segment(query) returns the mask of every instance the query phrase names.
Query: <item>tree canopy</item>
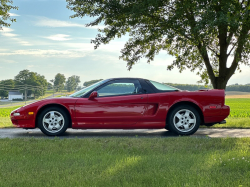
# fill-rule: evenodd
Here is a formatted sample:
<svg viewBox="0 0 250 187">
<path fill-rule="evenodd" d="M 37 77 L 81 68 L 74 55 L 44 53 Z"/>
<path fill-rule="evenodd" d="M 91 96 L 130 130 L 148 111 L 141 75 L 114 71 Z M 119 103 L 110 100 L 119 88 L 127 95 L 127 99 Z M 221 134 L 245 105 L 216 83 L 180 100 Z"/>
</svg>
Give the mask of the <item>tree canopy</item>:
<svg viewBox="0 0 250 187">
<path fill-rule="evenodd" d="M 4 80 L 0 81 L 0 97 L 8 97 L 8 95 L 9 91 L 13 89 L 15 85 L 15 84 L 14 80 L 10 79 L 6 79 L 8 80 Z"/>
<path fill-rule="evenodd" d="M 95 49 L 102 44 L 107 44 L 116 37 L 120 37 L 129 33 L 129 38 L 121 52 L 120 58 L 126 61 L 129 71 L 135 63 L 140 61 L 141 58 L 146 58 L 148 63 L 153 62 L 155 55 L 162 50 L 166 51 L 176 59 L 166 67 L 170 71 L 176 66 L 181 72 L 186 69 L 198 72 L 197 74 L 201 77 L 201 82 L 208 84 L 210 80 L 214 88 L 220 88 L 225 89 L 227 83 L 237 69 L 240 70 L 240 64 L 249 65 L 250 41 L 250 16 L 250 0 L 148 0 L 66 0 L 68 8 L 76 13 L 71 18 L 88 16 L 93 17 L 94 21 L 90 22 L 87 26 L 95 26 L 101 24 L 105 25 L 105 29 L 99 29 L 99 34 L 91 42 L 95 44 Z M 232 61 L 229 60 L 231 55 Z"/>
<path fill-rule="evenodd" d="M 64 74 L 59 73 L 57 74 L 56 75 L 54 81 L 55 90 L 58 91 L 59 91 L 63 90 L 65 81 L 66 81 L 66 79 L 64 75 Z"/>
<path fill-rule="evenodd" d="M 10 20 L 12 22 L 16 21 L 16 19 L 11 18 L 9 12 L 12 9 L 18 9 L 18 7 L 17 6 L 13 6 L 13 1 L 11 0 L 0 0 L 0 28 L 1 30 L 2 26 L 9 27 L 10 25 L 11 24 L 6 21 Z"/>
<path fill-rule="evenodd" d="M 33 93 L 36 96 L 40 96 L 44 95 L 47 88 L 47 81 L 44 76 L 39 74 L 35 72 L 32 72 L 28 70 L 22 70 L 16 75 L 14 79 L 15 83 L 15 87 L 18 87 L 21 92 L 25 93 L 25 89 L 27 91 L 27 95 L 29 95 Z"/>
<path fill-rule="evenodd" d="M 76 90 L 76 89 L 81 81 L 80 80 L 80 76 L 72 75 L 70 78 L 69 76 L 66 82 L 66 85 L 65 85 L 68 92 L 70 92 Z"/>
<path fill-rule="evenodd" d="M 83 85 L 84 86 L 86 87 L 91 85 L 104 79 L 98 79 L 96 80 L 92 80 L 84 82 Z"/>
</svg>

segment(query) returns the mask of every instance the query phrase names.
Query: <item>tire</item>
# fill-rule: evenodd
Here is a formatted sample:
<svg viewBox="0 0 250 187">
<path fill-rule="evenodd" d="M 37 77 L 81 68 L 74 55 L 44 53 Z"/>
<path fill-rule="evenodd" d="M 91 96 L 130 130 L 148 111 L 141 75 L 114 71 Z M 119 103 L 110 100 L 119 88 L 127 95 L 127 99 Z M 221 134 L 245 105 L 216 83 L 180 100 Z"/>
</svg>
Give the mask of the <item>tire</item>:
<svg viewBox="0 0 250 187">
<path fill-rule="evenodd" d="M 167 126 L 166 124 L 165 129 L 171 132 L 168 125 Z"/>
<path fill-rule="evenodd" d="M 210 127 L 216 124 L 212 123 L 209 123 L 211 124 L 205 124 L 205 126 Z"/>
<path fill-rule="evenodd" d="M 182 105 L 178 106 L 171 111 L 167 119 L 167 121 L 168 127 L 170 131 L 175 133 L 179 135 L 191 135 L 195 133 L 198 129 L 200 125 L 201 121 L 200 115 L 198 111 L 193 107 L 188 105 Z"/>
<path fill-rule="evenodd" d="M 43 133 L 49 136 L 59 136 L 63 134 L 65 132 L 69 125 L 70 120 L 66 112 L 62 109 L 58 107 L 50 107 L 43 110 L 38 117 L 38 126 Z"/>
</svg>

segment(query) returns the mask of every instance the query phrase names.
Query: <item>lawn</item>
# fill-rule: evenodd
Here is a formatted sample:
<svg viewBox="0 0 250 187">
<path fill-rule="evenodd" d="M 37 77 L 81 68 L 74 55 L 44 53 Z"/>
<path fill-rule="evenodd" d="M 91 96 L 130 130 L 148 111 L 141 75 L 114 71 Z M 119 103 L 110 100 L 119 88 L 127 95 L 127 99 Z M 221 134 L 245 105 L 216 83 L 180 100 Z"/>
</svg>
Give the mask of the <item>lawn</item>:
<svg viewBox="0 0 250 187">
<path fill-rule="evenodd" d="M 250 98 L 228 98 L 230 99 L 226 99 L 226 104 L 230 106 L 230 116 L 226 119 L 227 123 L 225 124 L 218 124 L 211 127 L 214 128 L 250 128 Z M 21 107 L 19 106 L 15 107 L 5 108 L 0 108 L 0 128 L 3 127 L 12 127 L 11 121 L 9 120 L 9 116 L 10 112 L 16 108 Z"/>
<path fill-rule="evenodd" d="M 233 138 L 199 138 L 189 137 L 167 138 L 138 138 L 111 138 L 61 139 L 57 138 L 53 139 L 0 139 L 0 166 L 1 170 L 0 175 L 0 186 L 105 186 L 109 187 L 126 186 L 150 186 L 224 186 L 250 186 L 250 153 L 250 138 L 243 138 L 239 139 Z"/>
</svg>

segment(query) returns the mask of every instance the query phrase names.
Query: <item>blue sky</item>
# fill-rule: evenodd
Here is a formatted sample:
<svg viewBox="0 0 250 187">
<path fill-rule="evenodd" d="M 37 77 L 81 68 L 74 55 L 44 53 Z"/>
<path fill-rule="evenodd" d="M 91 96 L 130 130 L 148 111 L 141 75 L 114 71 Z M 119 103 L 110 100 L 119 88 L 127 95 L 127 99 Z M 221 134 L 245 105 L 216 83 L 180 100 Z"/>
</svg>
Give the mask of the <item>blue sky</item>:
<svg viewBox="0 0 250 187">
<path fill-rule="evenodd" d="M 165 52 L 160 53 L 151 64 L 147 64 L 145 59 L 134 66 L 131 71 L 127 70 L 125 61 L 119 60 L 120 52 L 128 38 L 125 36 L 120 39 L 116 39 L 109 44 L 103 45 L 94 51 L 94 45 L 89 42 L 96 37 L 98 27 L 86 28 L 85 24 L 90 22 L 93 18 L 77 18 L 71 19 L 68 17 L 74 13 L 67 9 L 65 0 L 14 0 L 14 5 L 19 7 L 19 9 L 10 11 L 11 15 L 18 20 L 8 28 L 4 28 L 0 33 L 1 42 L 0 45 L 0 80 L 11 79 L 20 71 L 26 69 L 33 71 L 45 76 L 47 80 L 52 80 L 57 73 L 61 73 L 68 77 L 72 75 L 76 75 L 80 76 L 82 83 L 86 81 L 94 79 L 118 77 L 137 77 L 146 78 L 161 82 L 184 83 L 196 84 L 200 78 L 194 73 L 187 70 L 179 74 L 177 67 L 171 71 L 166 70 L 168 64 L 172 62 L 174 58 L 170 56 Z M 237 83 L 242 84 L 250 83 L 250 68 L 241 65 L 242 73 L 237 72 L 230 80 L 229 84 Z"/>
</svg>

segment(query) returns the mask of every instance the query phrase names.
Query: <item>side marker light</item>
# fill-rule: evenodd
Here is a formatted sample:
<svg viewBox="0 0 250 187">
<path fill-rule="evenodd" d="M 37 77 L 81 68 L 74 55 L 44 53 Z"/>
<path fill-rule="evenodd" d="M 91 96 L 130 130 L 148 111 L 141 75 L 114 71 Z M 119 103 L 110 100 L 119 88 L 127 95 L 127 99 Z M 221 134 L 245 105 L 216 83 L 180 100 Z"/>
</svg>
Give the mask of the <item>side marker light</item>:
<svg viewBox="0 0 250 187">
<path fill-rule="evenodd" d="M 218 107 L 215 106 L 209 106 L 210 109 L 214 109 Z"/>
</svg>

